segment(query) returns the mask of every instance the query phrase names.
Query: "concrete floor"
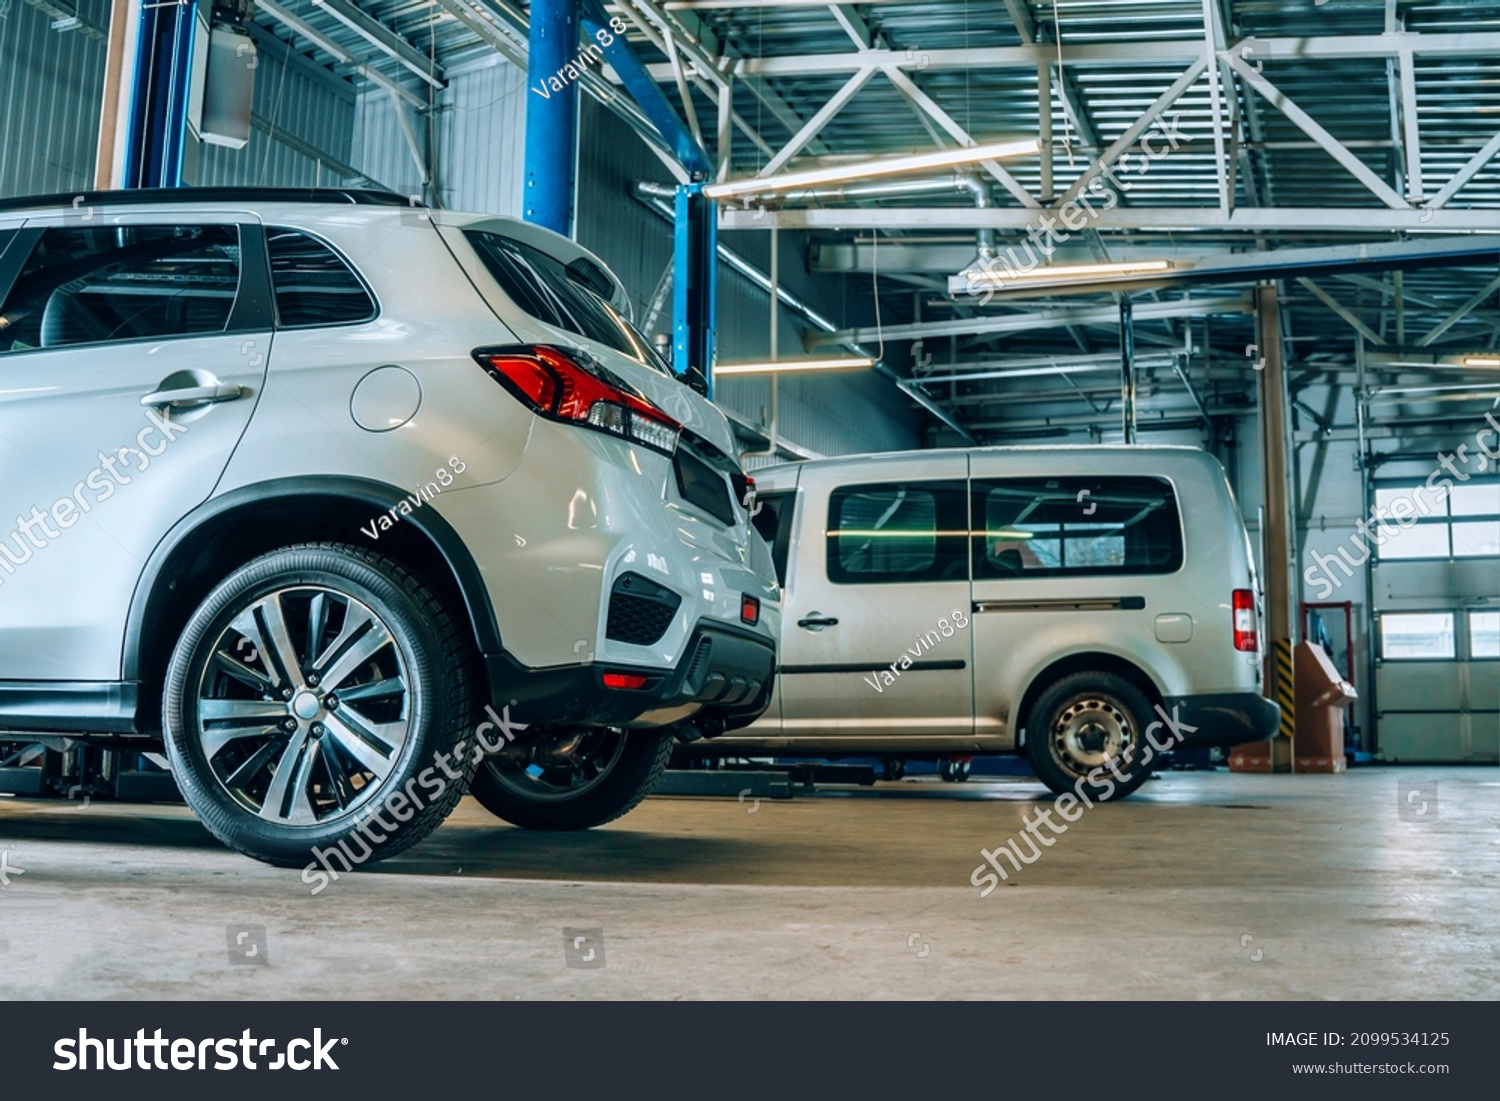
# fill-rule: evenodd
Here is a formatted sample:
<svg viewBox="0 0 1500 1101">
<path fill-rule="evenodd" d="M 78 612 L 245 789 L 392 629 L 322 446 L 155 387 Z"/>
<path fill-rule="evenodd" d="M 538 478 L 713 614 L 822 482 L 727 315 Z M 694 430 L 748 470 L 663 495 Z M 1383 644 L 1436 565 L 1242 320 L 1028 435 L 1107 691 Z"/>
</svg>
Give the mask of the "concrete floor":
<svg viewBox="0 0 1500 1101">
<path fill-rule="evenodd" d="M 504 826 L 468 799 L 441 830 L 408 854 L 311 894 L 297 872 L 272 869 L 225 851 L 180 807 L 0 801 L 0 844 L 14 873 L 0 892 L 0 998 L 297 999 L 783 998 L 1480 999 L 1500 994 L 1500 769 L 1389 768 L 1332 776 L 1263 776 L 1216 773 L 1170 773 L 1124 803 L 1090 809 L 1036 861 L 982 900 L 968 881 L 983 848 L 1005 843 L 1032 809 L 1050 805 L 1038 783 L 1014 780 L 945 785 L 928 778 L 753 805 L 718 799 L 654 798 L 613 826 L 582 834 L 535 834 Z M 1398 814 L 1397 781 L 1437 782 L 1436 818 L 1413 822 Z M 602 930 L 603 968 L 565 966 L 564 928 Z M 254 961 L 231 963 L 225 927 L 264 926 L 267 940 Z"/>
</svg>

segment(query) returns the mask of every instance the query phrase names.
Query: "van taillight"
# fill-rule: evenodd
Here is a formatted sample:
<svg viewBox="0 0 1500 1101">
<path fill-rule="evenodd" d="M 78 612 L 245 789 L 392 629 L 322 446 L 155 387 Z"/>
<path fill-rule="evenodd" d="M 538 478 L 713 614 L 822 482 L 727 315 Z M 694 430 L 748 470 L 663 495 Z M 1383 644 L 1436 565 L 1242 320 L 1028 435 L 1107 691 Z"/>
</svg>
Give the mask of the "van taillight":
<svg viewBox="0 0 1500 1101">
<path fill-rule="evenodd" d="M 753 478 L 741 473 L 731 475 L 731 480 L 738 500 L 747 513 L 753 514 L 755 506 L 755 482 Z"/>
<path fill-rule="evenodd" d="M 1235 589 L 1232 595 L 1233 625 L 1233 637 L 1236 650 L 1255 653 L 1259 649 L 1258 632 L 1258 620 L 1255 593 L 1249 589 Z"/>
<path fill-rule="evenodd" d="M 631 389 L 626 382 L 584 353 L 540 345 L 478 349 L 473 354 L 477 362 L 498 382 L 540 416 L 557 421 L 578 425 L 630 440 L 670 456 L 675 453 L 682 425 Z"/>
</svg>

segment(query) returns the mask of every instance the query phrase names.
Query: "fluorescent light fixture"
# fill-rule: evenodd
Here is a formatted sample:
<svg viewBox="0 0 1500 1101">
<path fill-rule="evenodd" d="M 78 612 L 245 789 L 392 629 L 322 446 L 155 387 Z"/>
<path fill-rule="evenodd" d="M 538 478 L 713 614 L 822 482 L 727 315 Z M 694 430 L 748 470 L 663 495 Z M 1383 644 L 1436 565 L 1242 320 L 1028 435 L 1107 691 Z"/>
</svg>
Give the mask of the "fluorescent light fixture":
<svg viewBox="0 0 1500 1101">
<path fill-rule="evenodd" d="M 703 193 L 713 199 L 733 198 L 737 196 L 789 190 L 872 177 L 932 170 L 1000 158 L 1033 155 L 1040 151 L 1039 143 L 1035 138 L 1015 141 L 997 142 L 920 154 L 851 163 L 837 166 L 784 173 L 772 176 L 743 179 L 708 185 Z"/>
<path fill-rule="evenodd" d="M 835 370 L 869 368 L 874 366 L 874 360 L 868 357 L 834 358 L 772 361 L 765 362 L 715 365 L 712 372 L 716 377 L 732 375 L 824 370 Z"/>
<path fill-rule="evenodd" d="M 1500 356 L 1469 356 L 1464 359 L 1464 365 L 1468 367 L 1489 368 L 1500 369 Z"/>
<path fill-rule="evenodd" d="M 1168 260 L 1041 266 L 1026 272 L 1018 271 L 971 269 L 960 276 L 970 285 L 1019 285 L 1032 286 L 1052 284 L 1069 285 L 1083 283 L 1099 279 L 1132 275 L 1157 274 L 1172 270 L 1172 265 Z"/>
</svg>

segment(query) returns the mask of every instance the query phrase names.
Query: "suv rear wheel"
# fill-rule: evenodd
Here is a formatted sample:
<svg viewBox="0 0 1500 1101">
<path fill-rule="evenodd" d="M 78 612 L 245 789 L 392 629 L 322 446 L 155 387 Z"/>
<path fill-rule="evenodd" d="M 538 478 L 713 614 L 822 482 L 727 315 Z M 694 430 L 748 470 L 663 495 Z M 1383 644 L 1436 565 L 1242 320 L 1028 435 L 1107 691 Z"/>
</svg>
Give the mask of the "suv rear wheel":
<svg viewBox="0 0 1500 1101">
<path fill-rule="evenodd" d="M 517 826 L 541 830 L 578 830 L 604 824 L 629 812 L 654 789 L 671 756 L 674 740 L 671 730 L 622 730 L 604 727 L 538 728 L 484 759 L 471 784 L 471 794 L 494 815 Z"/>
<path fill-rule="evenodd" d="M 1086 671 L 1065 676 L 1046 689 L 1033 706 L 1026 722 L 1026 754 L 1036 774 L 1054 793 L 1075 792 L 1097 802 L 1126 797 L 1146 781 L 1151 771 L 1144 733 L 1152 711 L 1147 698 L 1136 686 L 1116 674 Z"/>
<path fill-rule="evenodd" d="M 163 703 L 163 727 L 168 754 L 184 798 L 211 833 L 233 849 L 274 865 L 293 866 L 309 862 L 315 849 L 353 866 L 388 857 L 414 844 L 436 828 L 462 796 L 473 761 L 459 761 L 458 771 L 437 766 L 463 738 L 472 721 L 471 664 L 464 633 L 426 584 L 390 558 L 341 544 L 298 545 L 264 555 L 236 570 L 207 597 L 189 621 L 168 664 Z M 394 822 L 378 817 L 383 807 Z"/>
</svg>

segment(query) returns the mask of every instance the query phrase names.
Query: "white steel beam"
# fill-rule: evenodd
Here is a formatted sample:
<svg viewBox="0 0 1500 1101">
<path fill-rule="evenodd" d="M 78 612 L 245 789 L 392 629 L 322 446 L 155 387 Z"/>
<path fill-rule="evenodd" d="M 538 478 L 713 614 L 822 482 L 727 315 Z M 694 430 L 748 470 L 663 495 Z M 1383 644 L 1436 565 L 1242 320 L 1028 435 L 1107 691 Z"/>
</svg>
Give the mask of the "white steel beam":
<svg viewBox="0 0 1500 1101">
<path fill-rule="evenodd" d="M 774 175 L 815 138 L 861 88 L 873 77 L 875 70 L 861 70 L 853 75 L 802 127 L 783 148 L 776 153 L 758 174 L 762 177 Z"/>
<path fill-rule="evenodd" d="M 1119 307 L 1111 302 L 1108 306 L 1069 306 L 1014 314 L 890 326 L 850 329 L 827 333 L 810 331 L 804 340 L 809 351 L 824 346 L 885 340 L 911 340 L 951 336 L 962 337 L 1020 332 L 1088 324 L 1113 326 L 1119 323 Z M 1165 302 L 1143 302 L 1134 307 L 1136 321 L 1157 320 L 1167 318 L 1253 313 L 1253 304 L 1248 293 L 1235 296 L 1189 299 Z"/>
<path fill-rule="evenodd" d="M 874 44 L 869 27 L 853 5 L 834 3 L 827 5 L 835 19 L 860 49 L 870 49 Z"/>
<path fill-rule="evenodd" d="M 1500 32 L 1410 33 L 1265 38 L 1249 37 L 1230 44 L 1230 53 L 1248 43 L 1256 60 L 1320 61 L 1398 57 L 1402 52 L 1454 59 L 1490 59 L 1500 54 Z M 822 54 L 793 55 L 745 59 L 742 74 L 765 77 L 846 74 L 864 67 L 920 68 L 928 71 L 1001 68 L 1032 68 L 1041 61 L 1057 62 L 1055 48 L 1035 42 L 1011 47 L 985 47 L 923 50 L 920 58 L 908 58 L 903 50 L 876 50 Z M 1202 55 L 1196 39 L 1143 42 L 1101 42 L 1072 44 L 1064 51 L 1063 66 L 1129 67 L 1153 64 L 1187 64 Z M 671 76 L 663 64 L 651 67 L 658 80 Z M 668 11 L 681 10 L 668 3 Z"/>
<path fill-rule="evenodd" d="M 339 62 L 348 64 L 359 74 L 396 97 L 419 109 L 426 107 L 426 103 L 412 91 L 392 80 L 372 67 L 361 62 L 340 45 L 318 31 L 273 0 L 255 0 L 257 7 L 304 39 L 336 58 Z"/>
<path fill-rule="evenodd" d="M 1453 312 L 1418 341 L 1418 346 L 1428 346 L 1435 342 L 1446 332 L 1490 297 L 1500 290 L 1500 277 L 1496 277 L 1479 292 Z"/>
<path fill-rule="evenodd" d="M 1067 191 L 1057 205 L 1060 208 L 1076 197 L 1088 184 L 1094 174 L 1107 167 L 1122 153 L 1131 148 L 1156 119 L 1189 88 L 1208 67 L 1208 57 L 1200 55 L 1178 79 L 1113 143 L 1080 175 L 1078 179 Z"/>
<path fill-rule="evenodd" d="M 1406 188 L 1409 201 L 1414 204 L 1420 203 L 1425 195 L 1422 168 L 1418 109 L 1415 86 L 1414 57 L 1410 52 L 1403 52 L 1399 57 L 1398 63 L 1401 97 L 1401 113 L 1404 130 L 1403 137 L 1406 171 Z"/>
<path fill-rule="evenodd" d="M 1500 150 L 1500 133 L 1497 133 L 1445 184 L 1427 205 L 1429 209 L 1440 209 L 1488 163 Z"/>
<path fill-rule="evenodd" d="M 1097 230 L 1175 231 L 1203 230 L 1262 232 L 1382 233 L 1387 232 L 1500 232 L 1500 210 L 1480 208 L 1430 210 L 1363 208 L 1239 207 L 1226 219 L 1218 207 L 1136 207 L 1101 211 L 1090 227 Z M 1002 207 L 979 209 L 968 207 L 788 209 L 749 212 L 728 207 L 721 209 L 720 226 L 725 229 L 848 230 L 864 229 L 960 232 L 986 228 L 1026 231 L 1037 215 L 1029 209 Z"/>
<path fill-rule="evenodd" d="M 962 146 L 971 146 L 979 144 L 966 130 L 934 101 L 903 72 L 897 69 L 884 69 L 885 73 L 895 86 Z M 1004 168 L 995 160 L 980 161 L 981 166 L 1005 187 L 1025 208 L 1040 209 L 1040 203 Z"/>
<path fill-rule="evenodd" d="M 442 67 L 386 25 L 345 0 L 313 0 L 314 6 L 323 8 L 329 15 L 435 88 L 442 89 L 448 85 Z"/>
<path fill-rule="evenodd" d="M 1320 301 L 1362 335 L 1372 344 L 1383 345 L 1387 343 L 1382 337 L 1367 326 L 1355 315 L 1310 279 L 1299 276 L 1296 281 L 1315 296 Z"/>
<path fill-rule="evenodd" d="M 1409 204 L 1356 156 L 1262 75 L 1229 50 L 1221 56 L 1239 73 L 1242 79 L 1276 107 L 1379 198 L 1391 208 L 1400 210 L 1409 208 Z"/>
</svg>

